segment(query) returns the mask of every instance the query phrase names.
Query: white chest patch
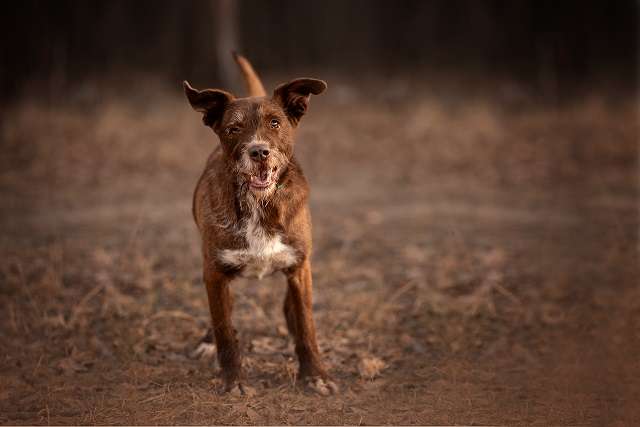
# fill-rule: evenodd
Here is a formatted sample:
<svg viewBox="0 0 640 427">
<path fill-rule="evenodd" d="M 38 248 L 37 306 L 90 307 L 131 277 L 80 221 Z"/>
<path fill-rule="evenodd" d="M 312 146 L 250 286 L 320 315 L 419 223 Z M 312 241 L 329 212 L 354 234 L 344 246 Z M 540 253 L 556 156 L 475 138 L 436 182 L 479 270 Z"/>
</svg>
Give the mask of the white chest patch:
<svg viewBox="0 0 640 427">
<path fill-rule="evenodd" d="M 256 215 L 252 215 L 245 226 L 245 236 L 247 243 L 247 248 L 243 249 L 227 249 L 219 251 L 219 258 L 224 264 L 234 267 L 244 267 L 241 274 L 246 277 L 256 277 L 260 279 L 278 270 L 289 267 L 295 264 L 297 260 L 294 249 L 282 242 L 281 236 L 277 235 L 270 235 L 262 228 Z"/>
</svg>

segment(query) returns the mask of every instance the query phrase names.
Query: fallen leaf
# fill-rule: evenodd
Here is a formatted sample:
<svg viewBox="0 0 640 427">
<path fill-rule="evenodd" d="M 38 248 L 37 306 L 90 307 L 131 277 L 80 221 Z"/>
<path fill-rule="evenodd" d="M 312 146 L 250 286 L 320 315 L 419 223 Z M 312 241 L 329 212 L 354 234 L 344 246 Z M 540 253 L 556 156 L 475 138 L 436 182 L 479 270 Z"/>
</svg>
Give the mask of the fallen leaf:
<svg viewBox="0 0 640 427">
<path fill-rule="evenodd" d="M 381 359 L 374 356 L 362 357 L 358 364 L 358 371 L 361 377 L 367 379 L 373 379 L 380 375 L 381 371 L 387 367 L 386 363 Z"/>
</svg>

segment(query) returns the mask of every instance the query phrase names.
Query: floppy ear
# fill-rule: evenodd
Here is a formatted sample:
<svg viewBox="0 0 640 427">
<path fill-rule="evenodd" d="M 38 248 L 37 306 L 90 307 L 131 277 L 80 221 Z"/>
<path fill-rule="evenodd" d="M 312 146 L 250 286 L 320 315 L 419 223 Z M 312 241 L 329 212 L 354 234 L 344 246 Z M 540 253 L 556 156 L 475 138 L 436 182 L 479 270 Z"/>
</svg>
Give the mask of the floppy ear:
<svg viewBox="0 0 640 427">
<path fill-rule="evenodd" d="M 309 104 L 310 94 L 318 95 L 326 90 L 327 84 L 322 80 L 307 78 L 299 78 L 283 84 L 279 85 L 274 91 L 273 99 L 281 105 L 289 117 L 292 124 L 296 125 L 302 116 L 305 114 Z"/>
<path fill-rule="evenodd" d="M 231 94 L 221 90 L 214 89 L 196 90 L 186 80 L 183 83 L 185 93 L 193 109 L 204 114 L 203 121 L 206 126 L 214 126 L 221 118 L 225 108 L 234 98 Z"/>
</svg>

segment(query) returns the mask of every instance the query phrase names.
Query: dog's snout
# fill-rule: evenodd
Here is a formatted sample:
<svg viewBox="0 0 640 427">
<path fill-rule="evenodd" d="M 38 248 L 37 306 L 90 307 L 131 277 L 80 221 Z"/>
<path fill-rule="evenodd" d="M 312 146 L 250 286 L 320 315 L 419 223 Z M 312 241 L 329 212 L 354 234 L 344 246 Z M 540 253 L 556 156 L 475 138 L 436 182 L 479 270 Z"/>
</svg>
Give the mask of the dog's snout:
<svg viewBox="0 0 640 427">
<path fill-rule="evenodd" d="M 265 160 L 269 155 L 270 151 L 268 146 L 266 145 L 255 145 L 249 149 L 249 156 L 250 156 L 252 160 L 258 161 Z"/>
</svg>

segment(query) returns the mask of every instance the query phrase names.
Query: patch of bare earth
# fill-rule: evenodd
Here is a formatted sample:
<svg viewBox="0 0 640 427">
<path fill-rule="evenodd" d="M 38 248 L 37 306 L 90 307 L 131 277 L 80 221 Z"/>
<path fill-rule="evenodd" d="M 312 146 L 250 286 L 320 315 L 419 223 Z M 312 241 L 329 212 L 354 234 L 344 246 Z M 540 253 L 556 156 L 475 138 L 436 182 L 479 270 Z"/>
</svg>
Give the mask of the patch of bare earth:
<svg viewBox="0 0 640 427">
<path fill-rule="evenodd" d="M 192 353 L 209 322 L 206 296 L 201 280 L 199 241 L 190 213 L 191 191 L 215 139 L 176 91 L 146 90 L 140 100 L 114 98 L 96 103 L 81 98 L 59 105 L 25 102 L 5 108 L 1 129 L 4 156 L 0 161 L 0 311 L 5 314 L 0 329 L 0 424 L 377 424 L 633 425 L 640 423 L 640 361 L 640 290 L 638 286 L 638 122 L 633 100 L 611 103 L 598 96 L 553 108 L 497 91 L 470 99 L 408 88 L 401 82 L 371 99 L 371 91 L 337 81 L 325 97 L 317 97 L 301 126 L 297 151 L 311 182 L 314 229 L 314 309 L 323 355 L 341 393 L 325 398 L 307 394 L 296 385 L 296 360 L 281 311 L 285 287 L 280 275 L 260 281 L 240 279 L 233 285 L 235 326 L 239 331 L 249 392 L 244 396 L 216 394 L 216 358 L 194 358 Z"/>
</svg>

